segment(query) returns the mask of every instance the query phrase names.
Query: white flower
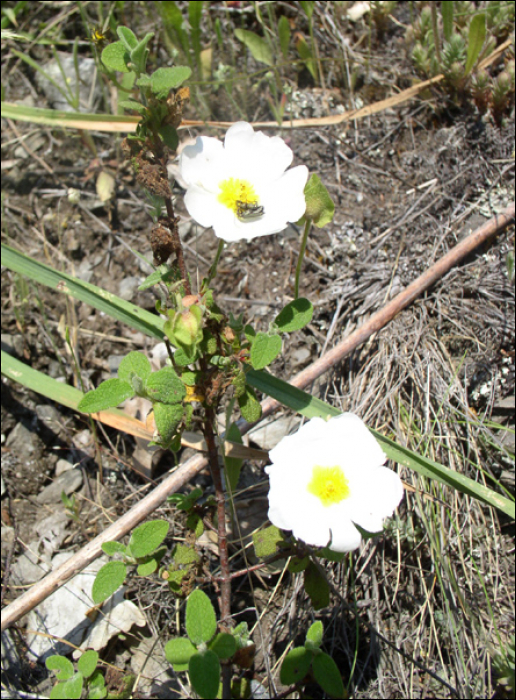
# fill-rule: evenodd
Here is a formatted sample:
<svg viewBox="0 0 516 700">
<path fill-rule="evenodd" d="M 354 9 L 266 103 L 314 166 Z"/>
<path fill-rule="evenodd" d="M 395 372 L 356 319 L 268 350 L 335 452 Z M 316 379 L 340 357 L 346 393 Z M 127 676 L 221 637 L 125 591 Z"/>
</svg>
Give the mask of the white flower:
<svg viewBox="0 0 516 700">
<path fill-rule="evenodd" d="M 197 137 L 195 144 L 184 148 L 180 157 L 180 170 L 182 178 L 186 184 L 185 205 L 191 216 L 204 227 L 213 227 L 216 235 L 226 241 L 248 240 L 281 231 L 291 222 L 299 220 L 305 212 L 304 188 L 308 177 L 307 166 L 298 166 L 286 171 L 293 159 L 292 151 L 279 136 L 270 137 L 261 132 L 255 133 L 251 125 L 245 122 L 236 122 L 226 133 L 224 145 L 217 139 L 209 137 Z"/>
<path fill-rule="evenodd" d="M 278 528 L 292 531 L 295 537 L 311 545 L 322 547 L 329 545 L 331 549 L 340 552 L 350 551 L 360 546 L 361 536 L 354 523 L 370 533 L 382 531 L 384 519 L 391 515 L 402 499 L 404 489 L 396 472 L 382 466 L 386 460 L 386 455 L 360 418 L 350 413 L 345 413 L 326 421 L 317 417 L 304 424 L 296 434 L 283 438 L 269 454 L 272 465 L 266 468 L 270 481 L 268 518 Z"/>
</svg>

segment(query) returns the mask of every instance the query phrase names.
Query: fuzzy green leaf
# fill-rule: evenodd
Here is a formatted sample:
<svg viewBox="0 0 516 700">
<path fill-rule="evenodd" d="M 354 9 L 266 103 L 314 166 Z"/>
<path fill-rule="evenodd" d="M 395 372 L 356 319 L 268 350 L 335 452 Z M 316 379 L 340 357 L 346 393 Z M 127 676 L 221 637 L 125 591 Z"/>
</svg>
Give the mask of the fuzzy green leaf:
<svg viewBox="0 0 516 700">
<path fill-rule="evenodd" d="M 443 26 L 443 33 L 445 41 L 449 42 L 453 33 L 453 24 L 454 4 L 453 0 L 443 0 L 441 3 L 441 11 Z"/>
<path fill-rule="evenodd" d="M 143 39 L 138 43 L 136 47 L 131 50 L 130 55 L 130 61 L 135 65 L 135 70 L 139 73 L 144 73 L 146 66 L 146 62 L 149 51 L 147 45 L 150 40 L 154 35 L 154 33 L 147 33 Z"/>
<path fill-rule="evenodd" d="M 84 652 L 78 661 L 78 671 L 82 674 L 84 678 L 89 678 L 94 672 L 96 668 L 98 662 L 99 656 L 97 652 L 91 649 Z"/>
<path fill-rule="evenodd" d="M 129 53 L 122 41 L 118 41 L 106 46 L 103 50 L 101 55 L 101 59 L 104 64 L 109 70 L 127 73 L 131 72 L 131 69 L 126 66 L 130 59 Z"/>
<path fill-rule="evenodd" d="M 313 174 L 308 181 L 305 187 L 304 191 L 306 202 L 306 207 L 305 218 L 313 221 L 314 225 L 320 228 L 332 221 L 334 214 L 335 206 L 326 188 L 317 175 Z"/>
<path fill-rule="evenodd" d="M 188 636 L 192 642 L 197 646 L 202 643 L 206 643 L 210 641 L 215 634 L 217 626 L 215 612 L 212 604 L 207 595 L 199 589 L 192 591 L 187 601 L 185 623 Z"/>
<path fill-rule="evenodd" d="M 258 401 L 254 392 L 249 386 L 246 386 L 244 395 L 238 397 L 238 402 L 242 416 L 247 422 L 255 422 L 261 417 L 261 407 L 259 401 Z"/>
<path fill-rule="evenodd" d="M 304 573 L 304 583 L 306 592 L 310 598 L 313 606 L 316 611 L 329 605 L 329 584 L 324 576 L 314 564 L 311 561 Z"/>
<path fill-rule="evenodd" d="M 128 99 L 130 100 L 123 100 L 118 102 L 118 107 L 122 108 L 125 110 L 131 110 L 135 111 L 142 116 L 147 113 L 147 109 L 143 105 L 138 102 Z"/>
<path fill-rule="evenodd" d="M 313 660 L 312 665 L 313 672 L 315 679 L 324 691 L 327 694 L 334 698 L 344 698 L 344 687 L 341 675 L 335 661 L 327 654 L 323 652 L 316 655 Z"/>
<path fill-rule="evenodd" d="M 77 673 L 71 678 L 64 682 L 60 682 L 52 688 L 49 697 L 53 700 L 75 700 L 81 697 L 83 685 L 83 677 L 81 673 Z"/>
<path fill-rule="evenodd" d="M 66 657 L 59 655 L 52 655 L 46 659 L 45 664 L 48 670 L 56 672 L 56 678 L 62 681 L 70 679 L 73 675 L 74 671 L 73 664 Z"/>
<path fill-rule="evenodd" d="M 186 393 L 184 385 L 174 370 L 170 367 L 166 367 L 151 374 L 147 381 L 146 390 L 150 400 L 168 404 L 175 404 L 181 402 Z"/>
<path fill-rule="evenodd" d="M 251 364 L 255 370 L 262 369 L 271 364 L 281 351 L 282 347 L 282 341 L 279 335 L 271 335 L 259 332 L 252 342 L 250 357 Z"/>
<path fill-rule="evenodd" d="M 285 541 L 279 529 L 276 526 L 272 525 L 253 533 L 253 542 L 255 553 L 258 558 L 264 558 L 276 554 L 279 548 L 278 544 Z"/>
<path fill-rule="evenodd" d="M 182 420 L 184 412 L 182 404 L 174 404 L 154 403 L 154 417 L 157 429 L 163 441 L 167 443 L 171 441 L 175 435 L 178 427 Z"/>
<path fill-rule="evenodd" d="M 113 556 L 117 553 L 121 553 L 126 551 L 126 547 L 124 544 L 114 541 L 108 541 L 101 545 L 103 552 L 109 556 Z"/>
<path fill-rule="evenodd" d="M 227 659 L 231 657 L 235 654 L 237 647 L 236 640 L 232 634 L 224 633 L 218 633 L 215 637 L 209 644 L 209 648 L 217 654 L 220 659 Z"/>
<path fill-rule="evenodd" d="M 249 50 L 254 59 L 269 66 L 274 66 L 274 60 L 269 46 L 266 40 L 253 32 L 243 29 L 235 29 L 235 35 Z"/>
<path fill-rule="evenodd" d="M 220 664 L 218 656 L 212 651 L 208 649 L 204 651 L 194 654 L 190 659 L 188 668 L 190 681 L 196 693 L 203 699 L 212 699 L 217 697 L 220 683 Z"/>
<path fill-rule="evenodd" d="M 306 556 L 301 558 L 297 557 L 293 557 L 290 561 L 288 565 L 288 570 L 292 573 L 299 573 L 307 568 L 310 561 L 308 556 Z"/>
<path fill-rule="evenodd" d="M 179 543 L 175 546 L 172 557 L 175 565 L 184 567 L 189 566 L 198 562 L 200 558 L 193 546 L 184 545 Z"/>
<path fill-rule="evenodd" d="M 147 558 L 137 566 L 137 572 L 138 576 L 143 577 L 149 576 L 156 571 L 158 567 L 158 563 L 156 559 L 152 556 Z"/>
<path fill-rule="evenodd" d="M 275 321 L 281 332 L 294 332 L 304 327 L 311 321 L 313 314 L 313 306 L 309 300 L 304 298 L 298 298 L 287 305 L 276 317 Z"/>
<path fill-rule="evenodd" d="M 130 383 L 116 378 L 112 378 L 103 382 L 94 390 L 87 392 L 78 404 L 78 410 L 85 413 L 93 413 L 115 407 L 130 397 L 134 396 L 135 392 Z"/>
<path fill-rule="evenodd" d="M 180 637 L 168 641 L 165 646 L 165 655 L 167 660 L 173 667 L 176 672 L 187 670 L 189 661 L 192 655 L 196 653 L 196 648 L 188 638 Z"/>
<path fill-rule="evenodd" d="M 282 684 L 289 685 L 302 681 L 309 671 L 313 656 L 311 652 L 304 647 L 295 647 L 287 654 L 282 664 L 280 672 L 280 679 Z"/>
<path fill-rule="evenodd" d="M 92 597 L 93 601 L 96 605 L 103 602 L 113 594 L 123 583 L 127 574 L 127 569 L 125 563 L 118 561 L 112 561 L 104 565 L 98 572 L 92 587 Z"/>
<path fill-rule="evenodd" d="M 128 51 L 130 51 L 135 48 L 138 44 L 138 39 L 130 28 L 123 26 L 117 26 L 117 32 L 118 36 L 122 43 L 124 44 Z"/>
<path fill-rule="evenodd" d="M 177 131 L 175 127 L 170 124 L 163 124 L 158 128 L 158 132 L 166 146 L 172 151 L 176 151 L 179 141 L 179 136 Z"/>
<path fill-rule="evenodd" d="M 149 555 L 155 551 L 163 541 L 167 535 L 169 528 L 169 523 L 163 520 L 156 520 L 144 523 L 136 528 L 131 535 L 128 547 L 129 547 L 132 556 L 136 558 L 144 557 Z"/>
<path fill-rule="evenodd" d="M 138 377 L 145 382 L 152 372 L 151 363 L 143 353 L 136 351 L 132 351 L 127 356 L 122 359 L 118 369 L 118 379 L 131 383 L 134 376 Z"/>
<path fill-rule="evenodd" d="M 312 624 L 307 632 L 306 637 L 306 642 L 307 648 L 320 648 L 323 638 L 323 633 L 324 629 L 322 621 L 317 621 Z M 310 646 L 307 645 L 310 644 Z"/>
<path fill-rule="evenodd" d="M 179 87 L 185 81 L 190 77 L 192 72 L 190 68 L 186 66 L 177 66 L 173 67 L 166 67 L 158 68 L 151 76 L 151 90 L 159 99 L 167 96 L 171 89 Z"/>
</svg>

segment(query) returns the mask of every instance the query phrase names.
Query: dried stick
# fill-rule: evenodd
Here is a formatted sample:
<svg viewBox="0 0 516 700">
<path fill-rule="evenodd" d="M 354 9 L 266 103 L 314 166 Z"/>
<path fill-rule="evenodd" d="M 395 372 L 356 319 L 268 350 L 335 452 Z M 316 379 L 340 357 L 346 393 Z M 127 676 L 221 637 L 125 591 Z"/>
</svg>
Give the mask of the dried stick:
<svg viewBox="0 0 516 700">
<path fill-rule="evenodd" d="M 116 540 L 123 536 L 150 514 L 172 493 L 192 478 L 208 463 L 202 455 L 197 455 L 188 461 L 116 522 L 56 570 L 34 585 L 30 590 L 8 605 L 2 612 L 1 630 L 9 627 L 101 554 L 101 544 L 109 540 Z M 515 208 L 514 203 L 467 237 L 453 248 L 440 260 L 349 336 L 318 360 L 294 377 L 290 383 L 299 388 L 304 388 L 350 352 L 393 319 L 398 313 L 477 247 L 502 230 L 514 220 Z M 279 406 L 278 402 L 269 398 L 262 402 L 262 416 L 269 415 Z M 250 428 L 248 424 L 243 427 L 243 433 Z"/>
</svg>

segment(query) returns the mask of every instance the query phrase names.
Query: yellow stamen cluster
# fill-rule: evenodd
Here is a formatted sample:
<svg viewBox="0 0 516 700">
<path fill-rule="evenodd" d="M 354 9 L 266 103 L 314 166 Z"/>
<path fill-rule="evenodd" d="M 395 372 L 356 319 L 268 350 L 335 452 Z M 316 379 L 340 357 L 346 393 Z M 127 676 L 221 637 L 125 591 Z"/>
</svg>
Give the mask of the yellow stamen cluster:
<svg viewBox="0 0 516 700">
<path fill-rule="evenodd" d="M 336 504 L 347 498 L 350 494 L 349 484 L 340 465 L 328 467 L 315 465 L 312 472 L 312 478 L 307 488 L 309 492 L 319 498 L 323 505 L 326 507 Z"/>
<path fill-rule="evenodd" d="M 248 181 L 236 178 L 230 178 L 222 181 L 219 185 L 221 191 L 218 197 L 218 201 L 234 211 L 237 215 L 239 212 L 239 207 L 243 203 L 249 205 L 258 205 L 258 197 L 255 192 L 253 186 Z"/>
</svg>

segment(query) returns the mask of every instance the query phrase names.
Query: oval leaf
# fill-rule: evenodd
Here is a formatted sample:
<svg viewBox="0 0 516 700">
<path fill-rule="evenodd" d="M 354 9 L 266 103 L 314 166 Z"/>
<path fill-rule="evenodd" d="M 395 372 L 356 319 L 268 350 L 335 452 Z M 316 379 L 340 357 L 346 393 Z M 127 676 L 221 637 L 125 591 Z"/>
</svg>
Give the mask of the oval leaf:
<svg viewBox="0 0 516 700">
<path fill-rule="evenodd" d="M 309 671 L 312 660 L 312 653 L 304 647 L 295 647 L 286 656 L 282 664 L 280 672 L 280 679 L 282 684 L 289 685 L 302 681 Z"/>
<path fill-rule="evenodd" d="M 310 627 L 307 633 L 306 638 L 306 642 L 309 642 L 317 648 L 321 646 L 323 638 L 323 623 L 320 621 L 315 621 Z"/>
<path fill-rule="evenodd" d="M 136 528 L 133 532 L 130 538 L 128 547 L 132 556 L 136 558 L 144 557 L 152 553 L 164 541 L 169 529 L 169 523 L 163 520 L 157 520 L 144 523 Z"/>
<path fill-rule="evenodd" d="M 238 403 L 243 418 L 248 422 L 255 422 L 261 417 L 261 406 L 255 395 L 253 390 L 248 386 L 246 386 L 244 395 L 238 397 Z"/>
<path fill-rule="evenodd" d="M 192 655 L 196 653 L 196 649 L 189 639 L 180 637 L 182 638 L 175 638 L 168 641 L 165 646 L 165 655 L 167 660 L 173 667 L 176 672 L 180 671 L 187 670 L 189 661 Z"/>
<path fill-rule="evenodd" d="M 307 206 L 305 216 L 308 219 L 312 220 L 315 226 L 322 227 L 333 220 L 335 206 L 326 188 L 317 175 L 313 174 L 306 184 L 304 192 Z"/>
<path fill-rule="evenodd" d="M 208 699 L 217 698 L 220 682 L 220 663 L 216 654 L 212 651 L 208 649 L 206 651 L 194 654 L 190 659 L 188 668 L 189 672 L 190 681 L 195 691 L 201 698 Z"/>
<path fill-rule="evenodd" d="M 64 682 L 60 682 L 52 688 L 50 695 L 51 700 L 57 699 L 60 700 L 75 700 L 81 698 L 83 683 L 83 678 L 81 673 L 76 673 L 72 678 Z"/>
<path fill-rule="evenodd" d="M 110 44 L 104 48 L 101 55 L 101 59 L 104 64 L 109 70 L 127 73 L 131 70 L 127 67 L 127 63 L 129 60 L 129 54 L 125 46 L 121 41 L 117 41 L 117 42 Z"/>
<path fill-rule="evenodd" d="M 132 386 L 127 382 L 114 378 L 106 381 L 99 385 L 96 389 L 86 393 L 79 403 L 77 407 L 79 411 L 86 413 L 93 413 L 117 406 L 127 399 L 133 396 L 135 392 Z"/>
<path fill-rule="evenodd" d="M 273 361 L 281 351 L 282 343 L 281 337 L 277 335 L 270 336 L 267 334 L 260 332 L 254 339 L 251 346 L 250 359 L 252 365 L 254 369 L 262 369 L 272 363 Z"/>
<path fill-rule="evenodd" d="M 329 585 L 325 577 L 313 563 L 310 563 L 304 573 L 304 577 L 305 591 L 309 596 L 315 610 L 317 610 L 329 606 Z"/>
<path fill-rule="evenodd" d="M 291 332 L 296 331 L 304 327 L 311 321 L 313 314 L 313 307 L 310 301 L 304 298 L 298 298 L 287 305 L 276 317 L 275 322 L 282 332 Z"/>
<path fill-rule="evenodd" d="M 464 72 L 465 77 L 470 73 L 474 66 L 482 49 L 485 40 L 486 32 L 486 18 L 485 13 L 482 12 L 474 15 L 471 21 L 469 30 L 468 39 L 467 57 Z"/>
<path fill-rule="evenodd" d="M 237 646 L 234 636 L 228 633 L 221 633 L 216 635 L 216 636 L 210 644 L 209 648 L 217 654 L 220 659 L 227 659 L 231 657 L 235 654 Z"/>
<path fill-rule="evenodd" d="M 238 39 L 249 49 L 254 59 L 269 66 L 275 65 L 270 48 L 265 39 L 250 31 L 242 29 L 235 29 L 235 35 Z"/>
<path fill-rule="evenodd" d="M 97 652 L 91 649 L 84 652 L 78 661 L 78 671 L 82 674 L 84 678 L 89 678 L 94 672 L 96 668 L 99 656 Z"/>
<path fill-rule="evenodd" d="M 179 86 L 190 77 L 192 72 L 190 68 L 186 66 L 178 66 L 174 67 L 166 67 L 158 68 L 151 76 L 151 91 L 159 97 L 166 97 L 170 90 Z"/>
<path fill-rule="evenodd" d="M 103 602 L 115 592 L 123 583 L 127 574 L 127 568 L 123 562 L 113 561 L 106 564 L 100 569 L 95 578 L 92 588 L 91 596 L 96 605 Z"/>
<path fill-rule="evenodd" d="M 56 671 L 56 678 L 60 680 L 68 680 L 73 676 L 74 670 L 73 665 L 66 657 L 59 655 L 52 655 L 46 659 L 45 664 L 48 670 Z"/>
<path fill-rule="evenodd" d="M 327 694 L 335 698 L 344 698 L 344 687 L 341 675 L 335 662 L 328 654 L 321 652 L 314 657 L 312 664 L 313 672 L 316 681 Z"/>
<path fill-rule="evenodd" d="M 136 351 L 132 351 L 127 356 L 122 359 L 118 369 L 118 378 L 129 383 L 132 383 L 133 376 L 137 376 L 144 381 L 148 378 L 152 371 L 151 365 L 149 360 L 143 353 Z"/>
<path fill-rule="evenodd" d="M 181 402 L 186 393 L 184 385 L 175 372 L 171 367 L 166 367 L 151 374 L 147 381 L 146 390 L 149 397 L 152 401 L 156 401 L 167 404 L 173 404 Z"/>
<path fill-rule="evenodd" d="M 212 604 L 207 595 L 199 589 L 191 593 L 187 601 L 185 623 L 188 636 L 194 645 L 198 646 L 200 644 L 209 642 L 215 634 L 217 626 L 215 612 Z"/>
<path fill-rule="evenodd" d="M 161 403 L 154 403 L 154 417 L 157 429 L 163 441 L 167 443 L 174 438 L 178 427 L 182 420 L 184 411 L 182 404 L 174 404 L 170 405 Z"/>
</svg>

